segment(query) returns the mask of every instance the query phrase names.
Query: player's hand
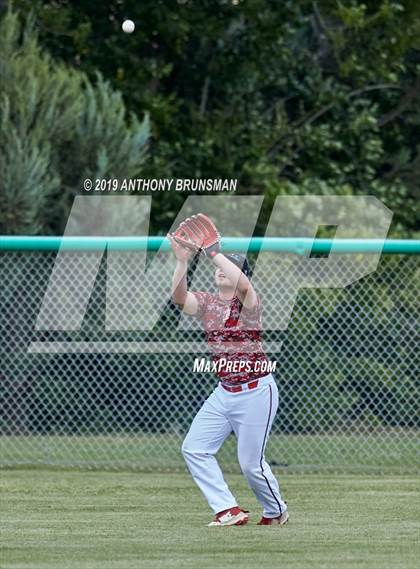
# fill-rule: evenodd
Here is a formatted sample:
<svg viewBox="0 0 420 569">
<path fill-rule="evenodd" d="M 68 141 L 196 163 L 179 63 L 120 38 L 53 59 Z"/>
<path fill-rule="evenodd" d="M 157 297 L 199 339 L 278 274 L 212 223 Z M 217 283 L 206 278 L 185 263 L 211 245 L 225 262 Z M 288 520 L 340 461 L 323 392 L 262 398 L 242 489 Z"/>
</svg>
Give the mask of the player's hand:
<svg viewBox="0 0 420 569">
<path fill-rule="evenodd" d="M 172 236 L 168 234 L 167 237 L 170 242 L 171 246 L 176 258 L 180 261 L 183 262 L 188 262 L 193 253 L 193 251 L 182 246 L 174 240 Z"/>
</svg>

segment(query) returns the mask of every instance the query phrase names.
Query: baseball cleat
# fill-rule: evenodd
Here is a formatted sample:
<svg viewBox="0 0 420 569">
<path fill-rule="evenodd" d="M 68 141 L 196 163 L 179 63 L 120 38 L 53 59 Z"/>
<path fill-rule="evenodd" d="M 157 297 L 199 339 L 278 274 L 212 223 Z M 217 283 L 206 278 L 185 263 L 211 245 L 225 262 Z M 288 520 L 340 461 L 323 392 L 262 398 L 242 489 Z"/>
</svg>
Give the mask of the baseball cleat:
<svg viewBox="0 0 420 569">
<path fill-rule="evenodd" d="M 235 507 L 222 511 L 216 514 L 215 518 L 212 522 L 208 524 L 208 527 L 222 526 L 245 525 L 248 521 L 249 517 L 248 512 L 243 510 L 238 507 Z"/>
<path fill-rule="evenodd" d="M 273 518 L 267 518 L 263 516 L 257 525 L 278 525 L 283 526 L 288 522 L 289 516 L 288 512 L 286 509 L 280 516 Z"/>
</svg>

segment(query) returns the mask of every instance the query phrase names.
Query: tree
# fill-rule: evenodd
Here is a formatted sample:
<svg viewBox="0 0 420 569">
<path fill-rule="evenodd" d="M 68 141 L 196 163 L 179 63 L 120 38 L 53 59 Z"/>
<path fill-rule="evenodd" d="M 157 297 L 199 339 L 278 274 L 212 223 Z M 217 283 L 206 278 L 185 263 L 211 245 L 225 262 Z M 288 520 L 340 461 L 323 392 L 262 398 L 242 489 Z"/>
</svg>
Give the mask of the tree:
<svg viewBox="0 0 420 569">
<path fill-rule="evenodd" d="M 84 70 L 93 79 L 98 68 L 121 91 L 130 110 L 148 109 L 152 122 L 151 160 L 147 164 L 145 174 L 158 177 L 237 177 L 243 193 L 265 192 L 267 212 L 275 195 L 293 193 L 374 194 L 395 212 L 393 232 L 408 233 L 416 230 L 419 157 L 417 134 L 420 69 L 420 3 L 413 1 L 375 0 L 366 4 L 358 0 L 285 1 L 263 0 L 169 0 L 85 2 L 81 0 L 14 0 L 22 14 L 34 8 L 42 42 L 54 56 Z M 156 197 L 157 207 L 153 211 L 154 230 L 165 231 L 165 226 L 185 196 L 172 194 Z M 128 37 L 119 27 L 126 16 L 137 23 L 136 32 Z"/>
<path fill-rule="evenodd" d="M 85 73 L 53 60 L 39 45 L 32 18 L 22 27 L 15 12 L 9 11 L 0 23 L 0 130 L 0 232 L 27 234 L 62 232 L 74 194 L 81 191 L 83 178 L 110 177 L 119 178 L 139 175 L 143 166 L 149 130 L 147 116 L 141 123 L 133 113 L 128 113 L 119 93 L 98 73 L 94 85 Z"/>
</svg>

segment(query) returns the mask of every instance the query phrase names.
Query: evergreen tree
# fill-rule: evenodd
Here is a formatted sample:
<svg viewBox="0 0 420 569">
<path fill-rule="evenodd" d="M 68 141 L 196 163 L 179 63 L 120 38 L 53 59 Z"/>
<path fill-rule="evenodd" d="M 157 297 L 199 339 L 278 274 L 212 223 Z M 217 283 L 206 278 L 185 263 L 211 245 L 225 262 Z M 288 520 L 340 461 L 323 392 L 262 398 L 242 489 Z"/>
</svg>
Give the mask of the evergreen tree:
<svg viewBox="0 0 420 569">
<path fill-rule="evenodd" d="M 98 72 L 94 80 L 89 79 L 85 73 L 53 60 L 39 45 L 33 19 L 29 18 L 24 26 L 20 23 L 17 14 L 9 10 L 0 23 L 0 158 L 0 233 L 17 234 L 62 233 L 74 195 L 81 192 L 83 179 L 104 177 L 121 178 L 138 176 L 142 170 L 149 131 L 147 115 L 141 123 L 133 113 L 128 113 L 120 93 L 112 88 Z"/>
</svg>

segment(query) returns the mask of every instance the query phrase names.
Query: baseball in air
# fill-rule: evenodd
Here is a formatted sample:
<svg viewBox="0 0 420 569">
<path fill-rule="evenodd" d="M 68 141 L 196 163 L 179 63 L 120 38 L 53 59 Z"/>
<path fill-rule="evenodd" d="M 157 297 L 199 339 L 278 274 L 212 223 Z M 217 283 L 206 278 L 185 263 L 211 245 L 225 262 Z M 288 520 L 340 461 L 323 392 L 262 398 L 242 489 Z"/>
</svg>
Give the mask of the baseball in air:
<svg viewBox="0 0 420 569">
<path fill-rule="evenodd" d="M 135 25 L 133 21 L 128 19 L 129 20 L 125 20 L 122 25 L 122 28 L 125 33 L 130 34 L 134 31 L 135 27 Z"/>
</svg>

